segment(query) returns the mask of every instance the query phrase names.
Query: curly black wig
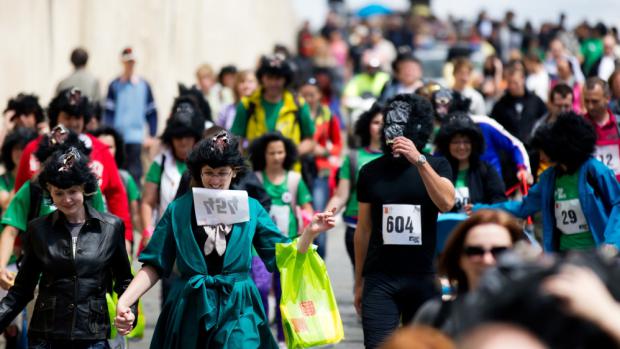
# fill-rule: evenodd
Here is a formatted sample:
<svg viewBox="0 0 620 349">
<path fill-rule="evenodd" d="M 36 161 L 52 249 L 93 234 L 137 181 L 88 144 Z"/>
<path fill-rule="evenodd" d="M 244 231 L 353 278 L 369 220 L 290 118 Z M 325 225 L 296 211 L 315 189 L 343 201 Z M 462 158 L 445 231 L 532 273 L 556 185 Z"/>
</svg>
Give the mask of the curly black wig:
<svg viewBox="0 0 620 349">
<path fill-rule="evenodd" d="M 465 112 L 454 112 L 448 115 L 447 120 L 442 126 L 438 132 L 435 139 L 435 143 L 439 152 L 451 163 L 453 170 L 458 167 L 458 160 L 453 157 L 450 152 L 450 143 L 456 135 L 460 135 L 467 136 L 471 142 L 471 154 L 469 159 L 470 167 L 476 167 L 479 162 L 485 146 L 484 137 L 481 130 Z M 453 174 L 457 175 L 457 171 L 453 171 Z"/>
<path fill-rule="evenodd" d="M 535 149 L 542 151 L 549 156 L 548 154 L 553 151 L 551 135 L 551 124 L 544 124 L 537 128 L 530 142 L 530 146 Z"/>
<path fill-rule="evenodd" d="M 237 173 L 236 179 L 240 178 L 246 170 L 245 160 L 239 150 L 239 143 L 238 139 L 227 131 L 223 131 L 214 136 L 200 141 L 193 149 L 189 155 L 187 161 L 187 165 L 190 172 L 195 183 L 202 183 L 201 176 L 202 168 L 207 165 L 213 168 L 228 166 L 234 168 Z"/>
<path fill-rule="evenodd" d="M 201 139 L 204 131 L 205 123 L 205 119 L 195 99 L 191 96 L 180 96 L 175 99 L 170 116 L 167 121 L 163 134 L 161 136 L 162 142 L 172 148 L 172 138 L 193 137 L 197 142 Z"/>
<path fill-rule="evenodd" d="M 254 171 L 263 171 L 266 167 L 266 152 L 268 145 L 272 142 L 280 141 L 284 143 L 286 155 L 283 166 L 286 171 L 290 170 L 297 159 L 297 149 L 294 143 L 288 138 L 277 132 L 271 132 L 260 137 L 253 141 L 249 149 L 250 162 Z"/>
<path fill-rule="evenodd" d="M 18 164 L 14 164 L 12 157 L 12 151 L 15 149 L 22 149 L 31 141 L 37 137 L 37 132 L 31 129 L 21 127 L 17 128 L 8 134 L 5 138 L 0 151 L 1 157 L 1 161 L 4 166 L 6 171 L 10 172 L 14 170 Z"/>
<path fill-rule="evenodd" d="M 83 118 L 85 126 L 89 122 L 92 115 L 92 108 L 87 97 L 83 96 L 79 89 L 75 88 L 71 88 L 60 91 L 58 94 L 50 103 L 48 108 L 48 112 L 50 127 L 56 126 L 58 122 L 58 117 L 61 112 L 65 112 L 72 117 L 79 118 Z"/>
<path fill-rule="evenodd" d="M 208 102 L 204 97 L 202 91 L 197 88 L 196 86 L 188 87 L 181 83 L 178 83 L 178 97 L 187 96 L 193 98 L 197 103 L 200 111 L 205 119 L 209 121 L 213 121 L 211 108 Z"/>
<path fill-rule="evenodd" d="M 409 115 L 403 134 L 407 138 L 411 140 L 420 151 L 424 148 L 433 130 L 433 109 L 430 101 L 421 96 L 412 94 L 399 94 L 388 100 L 387 104 L 383 111 L 384 117 L 398 106 L 404 102 L 409 105 L 408 111 Z M 391 154 L 391 149 L 386 143 L 385 136 L 383 133 L 382 138 L 382 145 L 384 153 Z"/>
<path fill-rule="evenodd" d="M 572 111 L 560 114 L 550 130 L 550 141 L 549 152 L 545 151 L 550 159 L 555 162 L 564 165 L 569 173 L 574 173 L 591 155 L 594 151 L 597 137 L 595 130 L 591 123 L 582 116 Z"/>
<path fill-rule="evenodd" d="M 36 119 L 36 124 L 40 123 L 44 121 L 44 113 L 43 109 L 39 103 L 38 96 L 33 94 L 29 94 L 19 93 L 15 98 L 11 98 L 8 102 L 5 112 L 11 110 L 15 112 L 14 116 L 11 118 L 15 118 L 22 115 L 34 114 Z"/>
<path fill-rule="evenodd" d="M 92 195 L 98 190 L 98 183 L 97 178 L 88 165 L 90 159 L 75 147 L 70 148 L 57 151 L 52 154 L 44 164 L 37 180 L 41 188 L 49 192 L 48 184 L 62 189 L 66 189 L 76 185 L 83 185 L 84 189 L 85 195 Z"/>
<path fill-rule="evenodd" d="M 289 86 L 292 82 L 294 77 L 294 73 L 292 68 L 289 62 L 281 55 L 275 55 L 269 56 L 262 56 L 259 67 L 256 72 L 256 76 L 260 84 L 261 83 L 262 77 L 266 75 L 282 77 L 285 79 L 285 87 Z"/>
<path fill-rule="evenodd" d="M 121 134 L 112 127 L 108 126 L 102 126 L 95 130 L 90 132 L 93 136 L 97 137 L 102 136 L 109 136 L 113 137 L 115 145 L 115 152 L 114 157 L 118 168 L 125 168 L 126 154 L 125 149 L 125 145 L 124 140 Z"/>
<path fill-rule="evenodd" d="M 80 139 L 78 134 L 71 130 L 65 129 L 68 134 L 66 139 L 61 143 L 54 141 L 51 133 L 44 135 L 40 142 L 38 147 L 34 154 L 38 161 L 42 163 L 46 161 L 54 152 L 61 151 L 68 151 L 71 147 L 75 148 L 85 155 L 89 157 L 91 149 L 88 149 Z"/>
<path fill-rule="evenodd" d="M 359 118 L 355 124 L 354 133 L 356 140 L 356 147 L 366 147 L 370 145 L 371 141 L 370 126 L 375 116 L 381 113 L 385 106 L 379 102 L 375 102 L 370 109 L 360 115 Z"/>
</svg>

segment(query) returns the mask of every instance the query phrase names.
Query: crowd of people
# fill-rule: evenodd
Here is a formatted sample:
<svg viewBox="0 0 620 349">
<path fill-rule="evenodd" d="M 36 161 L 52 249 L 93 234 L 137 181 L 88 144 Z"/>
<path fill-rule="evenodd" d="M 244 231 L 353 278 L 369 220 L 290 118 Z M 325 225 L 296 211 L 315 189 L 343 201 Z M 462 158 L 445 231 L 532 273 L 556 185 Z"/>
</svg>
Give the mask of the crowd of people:
<svg viewBox="0 0 620 349">
<path fill-rule="evenodd" d="M 559 22 L 517 27 L 513 11 L 496 21 L 483 12 L 473 21 L 451 18 L 444 22 L 418 8 L 408 13 L 377 16 L 344 16 L 336 6 L 317 33 L 306 22 L 298 33 L 295 51 L 279 44 L 259 59 L 256 67 L 199 65 L 194 85 L 180 85 L 162 132 L 157 129 L 159 114 L 149 82 L 135 73 L 136 55 L 130 46 L 120 52 L 122 72 L 102 95 L 99 80 L 87 69 L 88 51 L 78 47 L 69 56 L 75 72 L 59 82 L 54 98 L 45 107 L 36 95 L 16 92 L 5 108 L 0 151 L 4 172 L 0 177 L 0 286 L 7 294 L 0 301 L 0 324 L 9 348 L 109 348 L 111 339 L 127 346 L 123 336 L 139 338 L 139 298 L 161 279 L 161 306 L 151 348 L 282 348 L 285 334 L 279 307 L 269 308 L 271 294 L 278 304 L 283 292 L 276 261 L 276 245 L 294 242 L 302 255 L 314 244 L 321 258 L 338 258 L 326 255 L 326 231 L 335 227 L 337 214 L 342 211 L 345 244 L 354 277 L 354 305 L 362 324 L 365 348 L 496 348 L 501 334 L 533 348 L 613 347 L 619 344 L 620 293 L 614 283 L 620 275 L 616 254 L 620 244 L 620 53 L 617 28 L 583 23 L 569 31 L 562 15 Z M 194 192 L 201 188 L 219 191 L 246 190 L 248 217 L 209 225 L 197 218 Z M 449 48 L 439 76 L 429 76 L 420 53 L 443 44 Z M 443 242 L 438 216 L 452 213 L 461 222 Z M 133 257 L 143 264 L 135 273 L 130 267 Z M 275 314 L 274 339 L 268 314 Z"/>
</svg>

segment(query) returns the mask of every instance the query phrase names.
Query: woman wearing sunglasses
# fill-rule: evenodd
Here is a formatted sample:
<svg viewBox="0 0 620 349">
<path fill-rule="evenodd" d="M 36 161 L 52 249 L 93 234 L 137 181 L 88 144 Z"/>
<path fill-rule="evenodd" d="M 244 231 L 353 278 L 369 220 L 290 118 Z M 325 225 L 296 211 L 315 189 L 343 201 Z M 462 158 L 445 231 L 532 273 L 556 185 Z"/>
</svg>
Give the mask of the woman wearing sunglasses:
<svg viewBox="0 0 620 349">
<path fill-rule="evenodd" d="M 278 348 L 270 330 L 258 290 L 250 275 L 253 246 L 271 272 L 276 268 L 276 244 L 290 242 L 289 238 L 283 235 L 257 200 L 249 198 L 247 203 L 249 218 L 232 224 L 198 225 L 195 212 L 197 208 L 191 191 L 171 203 L 160 220 L 149 243 L 138 259 L 144 264 L 125 293 L 119 298 L 115 323 L 121 334 L 126 334 L 131 330 L 135 316 L 129 308 L 162 277 L 169 276 L 173 269 L 178 270 L 180 277 L 174 280 L 156 326 L 150 348 Z M 189 156 L 188 167 L 192 177 L 192 185 L 197 188 L 217 189 L 220 195 L 235 193 L 225 193 L 244 171 L 244 159 L 239 151 L 238 141 L 225 131 L 211 138 L 199 142 Z M 298 253 L 305 253 L 313 239 L 321 232 L 331 229 L 335 224 L 332 210 L 314 215 L 311 224 L 305 228 L 297 243 Z"/>
<path fill-rule="evenodd" d="M 481 277 L 486 270 L 494 266 L 499 255 L 507 250 L 512 248 L 515 243 L 522 238 L 522 228 L 512 216 L 504 212 L 496 210 L 481 210 L 474 214 L 455 228 L 448 239 L 443 251 L 440 256 L 438 265 L 439 273 L 447 278 L 454 291 L 452 299 L 445 301 L 437 299 L 430 300 L 422 306 L 415 316 L 414 322 L 430 325 L 440 329 L 449 334 L 453 334 L 457 324 L 451 323 L 450 315 L 454 308 L 454 302 L 469 292 L 477 288 Z"/>
</svg>

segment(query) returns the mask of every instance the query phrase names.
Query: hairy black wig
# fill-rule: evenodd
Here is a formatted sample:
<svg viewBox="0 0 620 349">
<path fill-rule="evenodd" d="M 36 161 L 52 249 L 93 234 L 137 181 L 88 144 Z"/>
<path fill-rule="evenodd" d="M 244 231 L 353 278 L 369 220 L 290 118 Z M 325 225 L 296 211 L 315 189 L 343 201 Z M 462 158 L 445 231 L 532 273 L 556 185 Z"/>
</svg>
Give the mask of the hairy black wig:
<svg viewBox="0 0 620 349">
<path fill-rule="evenodd" d="M 180 96 L 176 98 L 172 107 L 171 115 L 168 119 L 163 133 L 161 137 L 163 143 L 171 147 L 172 147 L 172 138 L 193 137 L 197 142 L 201 139 L 204 131 L 205 123 L 205 119 L 194 97 L 190 96 Z"/>
<path fill-rule="evenodd" d="M 366 147 L 370 145 L 371 141 L 370 126 L 372 122 L 376 115 L 380 114 L 384 108 L 384 105 L 379 102 L 375 102 L 370 109 L 360 115 L 359 118 L 355 124 L 354 132 L 356 145 L 358 147 Z"/>
<path fill-rule="evenodd" d="M 568 173 L 574 173 L 594 152 L 597 135 L 591 123 L 582 116 L 571 111 L 559 115 L 557 120 L 550 129 L 549 152 L 545 151 L 551 160 L 565 166 Z"/>
<path fill-rule="evenodd" d="M 480 157 L 484 151 L 485 144 L 483 135 L 481 130 L 465 112 L 454 112 L 449 114 L 446 120 L 436 135 L 435 142 L 437 149 L 450 163 L 455 177 L 458 173 L 458 160 L 453 157 L 450 152 L 450 143 L 456 135 L 460 135 L 468 137 L 471 143 L 471 153 L 469 159 L 470 167 L 476 167 L 480 161 Z"/>
<path fill-rule="evenodd" d="M 391 112 L 396 112 L 400 109 L 408 114 L 408 119 L 403 131 L 403 136 L 411 140 L 419 151 L 423 149 L 428 141 L 433 129 L 433 109 L 430 101 L 418 95 L 410 94 L 399 94 L 388 100 L 387 104 L 383 111 L 384 119 Z M 391 153 L 391 149 L 386 143 L 385 134 L 382 135 L 383 139 L 382 146 L 385 154 Z M 384 128 L 387 126 L 384 123 Z"/>
<path fill-rule="evenodd" d="M 46 161 L 55 151 L 66 151 L 71 147 L 75 148 L 87 156 L 90 155 L 91 149 L 88 149 L 75 132 L 58 125 L 48 134 L 44 135 L 40 142 L 38 147 L 34 154 L 38 161 L 42 163 Z M 59 133 L 61 133 L 66 132 L 63 137 L 59 137 Z"/>
<path fill-rule="evenodd" d="M 8 102 L 5 112 L 11 110 L 15 112 L 12 118 L 15 118 L 22 115 L 34 114 L 36 119 L 36 123 L 40 123 L 44 121 L 44 113 L 43 109 L 40 105 L 38 100 L 38 96 L 32 94 L 28 94 L 20 93 L 15 98 L 11 98 Z"/>
<path fill-rule="evenodd" d="M 277 55 L 266 56 L 262 56 L 259 67 L 256 72 L 256 76 L 260 84 L 261 83 L 262 77 L 267 75 L 272 76 L 283 77 L 285 80 L 285 87 L 290 85 L 293 81 L 294 75 L 293 69 L 288 61 L 284 56 L 276 54 Z"/>
<path fill-rule="evenodd" d="M 115 147 L 115 151 L 114 158 L 118 168 L 125 168 L 126 154 L 125 149 L 125 145 L 124 140 L 121 134 L 112 127 L 108 126 L 102 126 L 95 130 L 90 132 L 93 136 L 97 137 L 104 136 L 110 136 L 114 139 Z"/>
<path fill-rule="evenodd" d="M 254 171 L 263 171 L 266 167 L 266 151 L 269 144 L 273 142 L 280 141 L 284 144 L 286 155 L 283 164 L 285 170 L 290 170 L 297 159 L 297 149 L 293 141 L 286 137 L 279 132 L 270 132 L 254 140 L 250 146 L 249 150 L 252 167 Z"/>
<path fill-rule="evenodd" d="M 50 103 L 48 109 L 48 114 L 50 127 L 56 126 L 58 122 L 58 117 L 61 112 L 66 112 L 69 116 L 77 118 L 83 118 L 85 126 L 89 122 L 92 115 L 92 109 L 89 100 L 86 96 L 83 96 L 80 90 L 76 88 L 70 88 L 60 91 L 58 94 Z"/>
<path fill-rule="evenodd" d="M 85 195 L 92 195 L 98 190 L 98 182 L 97 178 L 88 165 L 89 159 L 86 155 L 73 146 L 69 148 L 56 151 L 45 162 L 37 180 L 41 188 L 49 192 L 48 184 L 62 189 L 66 189 L 78 185 L 83 185 Z"/>
<path fill-rule="evenodd" d="M 16 168 L 17 164 L 14 163 L 12 157 L 12 151 L 15 149 L 23 149 L 31 141 L 37 137 L 37 132 L 31 129 L 21 127 L 17 128 L 8 134 L 5 138 L 0 151 L 1 157 L 1 161 L 4 166 L 6 171 L 9 172 Z"/>
<path fill-rule="evenodd" d="M 223 131 L 214 136 L 200 141 L 193 149 L 189 155 L 187 161 L 187 165 L 190 172 L 195 183 L 202 183 L 201 176 L 202 168 L 207 165 L 212 168 L 228 166 L 232 167 L 237 172 L 237 176 L 233 179 L 238 179 L 246 170 L 245 160 L 239 150 L 239 143 L 238 139 L 227 131 Z"/>
</svg>

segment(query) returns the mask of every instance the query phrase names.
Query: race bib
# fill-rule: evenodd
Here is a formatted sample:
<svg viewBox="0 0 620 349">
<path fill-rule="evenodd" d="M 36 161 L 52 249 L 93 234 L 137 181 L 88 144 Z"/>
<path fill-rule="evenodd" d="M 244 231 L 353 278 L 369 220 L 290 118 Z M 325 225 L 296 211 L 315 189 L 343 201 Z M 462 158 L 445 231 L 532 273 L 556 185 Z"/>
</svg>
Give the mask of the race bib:
<svg viewBox="0 0 620 349">
<path fill-rule="evenodd" d="M 608 145 L 596 145 L 594 157 L 603 162 L 607 166 L 613 170 L 616 175 L 620 174 L 620 145 L 616 144 L 612 144 Z"/>
<path fill-rule="evenodd" d="M 556 201 L 555 206 L 555 213 L 556 225 L 561 232 L 565 234 L 575 234 L 589 231 L 589 227 L 579 201 L 579 199 L 566 200 Z"/>
<path fill-rule="evenodd" d="M 270 210 L 270 215 L 272 219 L 280 231 L 283 235 L 288 236 L 289 231 L 290 215 L 290 207 L 287 205 L 273 205 L 272 203 Z"/>
<path fill-rule="evenodd" d="M 236 190 L 218 190 L 202 188 L 193 188 L 193 195 L 197 224 L 200 226 L 204 225 L 233 224 L 249 221 L 249 208 L 248 195 L 246 191 Z"/>
<path fill-rule="evenodd" d="M 459 212 L 463 212 L 464 210 L 464 206 L 470 203 L 470 198 L 469 191 L 468 187 L 462 187 L 460 188 L 455 188 L 455 209 Z"/>
<path fill-rule="evenodd" d="M 382 207 L 383 211 L 382 222 L 382 232 L 384 245 L 422 245 L 421 222 L 421 209 L 419 205 L 391 204 L 387 204 Z"/>
</svg>

